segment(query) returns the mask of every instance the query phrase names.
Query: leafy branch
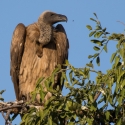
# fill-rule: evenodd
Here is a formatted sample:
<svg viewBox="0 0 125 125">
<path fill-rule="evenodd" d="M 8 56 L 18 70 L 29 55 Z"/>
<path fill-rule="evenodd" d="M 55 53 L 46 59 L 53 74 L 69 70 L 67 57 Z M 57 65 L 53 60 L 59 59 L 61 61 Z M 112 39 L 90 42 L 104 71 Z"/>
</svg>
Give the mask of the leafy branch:
<svg viewBox="0 0 125 125">
<path fill-rule="evenodd" d="M 22 120 L 20 124 L 23 125 L 42 125 L 48 124 L 51 125 L 84 125 L 88 124 L 93 125 L 108 125 L 113 122 L 117 125 L 125 124 L 125 76 L 125 35 L 122 33 L 115 33 L 109 34 L 106 30 L 106 28 L 102 28 L 102 26 L 96 14 L 94 12 L 95 19 L 89 18 L 96 23 L 96 27 L 92 28 L 89 24 L 87 27 L 90 31 L 89 37 L 95 37 L 90 41 L 95 44 L 93 48 L 96 54 L 89 55 L 90 63 L 87 63 L 85 67 L 80 68 L 76 68 L 67 61 L 64 65 L 68 68 L 63 70 L 59 64 L 53 72 L 52 75 L 47 78 L 40 78 L 37 82 L 35 90 L 31 93 L 32 99 L 28 102 L 23 102 L 25 101 L 19 102 L 11 102 L 7 103 L 3 102 L 2 94 L 4 91 L 0 91 L 0 111 L 1 111 L 6 123 L 11 125 L 11 122 L 17 114 L 23 114 Z M 93 62 L 96 60 L 97 65 L 100 66 L 100 62 L 101 54 L 103 50 L 107 53 L 108 51 L 107 46 L 110 41 L 117 41 L 116 50 L 112 55 L 110 61 L 113 66 L 104 73 L 93 68 L 94 66 Z M 55 90 L 53 87 L 55 81 L 55 77 L 59 75 L 61 74 L 60 82 L 62 85 L 64 80 L 64 85 L 68 91 L 64 96 L 58 86 Z M 47 101 L 43 101 L 48 93 L 51 93 L 52 96 Z M 38 104 L 35 99 L 38 94 L 40 95 L 40 103 Z M 95 79 L 91 80 L 92 76 L 92 72 L 96 74 Z M 46 92 L 43 88 L 44 87 L 40 84 L 44 82 L 46 88 Z M 10 118 L 10 113 L 14 113 L 14 117 Z M 6 116 L 2 113 L 6 113 Z M 67 75 L 65 74 L 67 70 Z"/>
</svg>

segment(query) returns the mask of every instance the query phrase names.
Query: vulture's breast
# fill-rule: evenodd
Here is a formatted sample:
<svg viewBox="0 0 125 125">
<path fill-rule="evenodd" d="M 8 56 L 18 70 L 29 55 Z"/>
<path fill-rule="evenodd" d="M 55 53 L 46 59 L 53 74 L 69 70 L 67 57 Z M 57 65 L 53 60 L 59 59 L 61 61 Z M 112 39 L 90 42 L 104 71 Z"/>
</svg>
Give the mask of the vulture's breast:
<svg viewBox="0 0 125 125">
<path fill-rule="evenodd" d="M 55 41 L 52 41 L 43 48 L 43 56 L 41 58 L 37 56 L 36 51 L 36 42 L 38 38 L 39 34 L 37 27 L 33 27 L 31 24 L 31 28 L 29 25 L 27 29 L 27 34 L 24 48 L 24 52 L 22 58 L 21 67 L 20 65 L 19 81 L 19 85 L 21 97 L 22 95 L 26 95 L 30 92 L 33 91 L 36 85 L 37 80 L 41 77 L 46 77 L 50 76 L 52 72 L 57 64 L 57 55 L 56 46 L 54 42 Z"/>
</svg>

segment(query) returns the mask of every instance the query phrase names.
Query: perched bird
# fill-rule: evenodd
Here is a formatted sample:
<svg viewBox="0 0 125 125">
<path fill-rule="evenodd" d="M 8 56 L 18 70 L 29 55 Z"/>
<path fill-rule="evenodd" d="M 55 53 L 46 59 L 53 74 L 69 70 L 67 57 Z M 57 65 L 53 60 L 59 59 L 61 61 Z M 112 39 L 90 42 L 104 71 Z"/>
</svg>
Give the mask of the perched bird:
<svg viewBox="0 0 125 125">
<path fill-rule="evenodd" d="M 59 64 L 64 68 L 62 64 L 64 64 L 66 59 L 68 59 L 68 51 L 69 45 L 66 33 L 62 25 L 60 24 L 54 27 L 53 24 L 60 22 L 62 22 L 67 21 L 67 17 L 64 15 L 58 14 L 50 11 L 46 11 L 42 13 L 38 19 L 38 21 L 26 27 L 24 24 L 20 23 L 17 25 L 13 33 L 11 45 L 10 56 L 11 56 L 10 73 L 14 87 L 15 92 L 17 100 L 21 100 L 24 96 L 26 100 L 30 100 L 31 99 L 30 94 L 35 88 L 37 80 L 41 77 L 45 77 L 45 78 L 49 77 L 58 64 Z M 53 88 L 56 88 L 58 84 L 61 90 L 63 86 L 63 85 L 60 84 L 61 73 L 60 75 L 59 73 L 56 77 Z M 42 84 L 43 86 L 44 88 L 44 84 Z M 46 101 L 48 98 L 47 96 Z"/>
</svg>

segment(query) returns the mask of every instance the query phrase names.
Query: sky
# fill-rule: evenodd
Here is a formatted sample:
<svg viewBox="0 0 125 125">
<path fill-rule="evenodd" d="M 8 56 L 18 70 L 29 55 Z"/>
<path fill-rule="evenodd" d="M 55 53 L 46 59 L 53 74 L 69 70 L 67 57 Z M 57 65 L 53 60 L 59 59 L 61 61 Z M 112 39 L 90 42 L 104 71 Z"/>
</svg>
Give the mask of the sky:
<svg viewBox="0 0 125 125">
<path fill-rule="evenodd" d="M 89 25 L 95 26 L 94 22 L 90 21 L 90 18 L 93 17 L 93 13 L 96 13 L 100 21 L 101 21 L 102 27 L 106 27 L 108 32 L 112 33 L 114 32 L 119 33 L 123 33 L 125 28 L 123 24 L 116 22 L 119 21 L 125 23 L 124 9 L 125 1 L 123 0 L 116 1 L 110 0 L 111 1 L 105 0 L 106 1 L 88 0 L 40 0 L 34 1 L 36 0 L 29 1 L 23 0 L 19 1 L 15 0 L 11 1 L 7 1 L 3 0 L 0 4 L 0 17 L 1 15 L 0 22 L 0 90 L 1 90 L 5 89 L 6 91 L 3 95 L 5 101 L 14 101 L 15 99 L 15 95 L 12 80 L 11 82 L 10 71 L 10 47 L 12 36 L 14 29 L 18 23 L 22 23 L 26 26 L 35 22 L 36 22 L 39 16 L 43 11 L 48 10 L 65 15 L 69 18 L 67 23 L 62 23 L 66 31 L 69 41 L 70 46 L 69 51 L 69 61 L 72 65 L 76 67 L 81 68 L 85 66 L 85 64 L 89 62 L 88 57 L 88 55 L 95 53 L 94 52 L 92 48 L 95 45 L 90 42 L 91 38 L 88 37 L 89 32 L 87 28 L 86 29 L 86 25 L 91 24 Z M 101 56 L 101 67 L 95 66 L 95 70 L 100 70 L 104 72 L 106 72 L 107 69 L 111 67 L 110 61 L 110 57 L 113 52 L 115 52 L 115 45 L 117 44 L 112 41 L 108 43 L 108 53 L 103 52 Z M 13 125 L 16 124 L 18 125 L 20 122 L 20 116 L 13 121 Z M 4 124 L 4 120 L 1 114 L 0 115 L 0 124 L 2 125 Z M 63 93 L 65 94 L 67 90 L 63 89 Z"/>
</svg>

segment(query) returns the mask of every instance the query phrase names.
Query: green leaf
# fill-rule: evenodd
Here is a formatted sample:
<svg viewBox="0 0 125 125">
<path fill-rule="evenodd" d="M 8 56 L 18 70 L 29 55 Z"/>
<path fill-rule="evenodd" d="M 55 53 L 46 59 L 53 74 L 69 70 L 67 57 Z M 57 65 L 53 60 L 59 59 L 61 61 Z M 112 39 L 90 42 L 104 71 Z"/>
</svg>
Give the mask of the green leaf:
<svg viewBox="0 0 125 125">
<path fill-rule="evenodd" d="M 64 79 L 61 75 L 61 78 L 60 85 L 63 86 L 64 80 Z"/>
<path fill-rule="evenodd" d="M 120 48 L 119 52 L 122 57 L 125 58 L 125 52 L 124 48 L 122 48 L 124 49 Z"/>
<path fill-rule="evenodd" d="M 96 13 L 93 13 L 97 19 L 99 18 L 97 16 Z"/>
<path fill-rule="evenodd" d="M 13 118 L 10 118 L 10 121 L 13 121 L 18 115 L 19 114 L 15 114 L 11 117 Z"/>
<path fill-rule="evenodd" d="M 119 118 L 116 123 L 116 125 L 121 125 L 121 118 Z"/>
<path fill-rule="evenodd" d="M 40 91 L 40 96 L 41 100 L 44 100 L 45 94 L 41 89 Z"/>
<path fill-rule="evenodd" d="M 69 74 L 70 81 L 72 84 L 72 77 L 73 71 L 71 70 Z"/>
<path fill-rule="evenodd" d="M 97 25 L 96 28 L 96 30 L 101 30 L 102 28 L 101 27 Z"/>
<path fill-rule="evenodd" d="M 110 112 L 108 110 L 105 114 L 106 118 L 106 120 L 109 120 L 110 114 Z"/>
<path fill-rule="evenodd" d="M 106 39 L 104 39 L 100 42 L 103 43 L 108 40 Z"/>
<path fill-rule="evenodd" d="M 97 110 L 95 106 L 95 105 L 92 104 L 90 108 L 90 111 L 96 111 Z"/>
<path fill-rule="evenodd" d="M 52 122 L 52 117 L 50 115 L 49 120 L 49 125 L 53 125 Z"/>
<path fill-rule="evenodd" d="M 62 72 L 62 76 L 67 82 L 68 80 L 65 72 Z"/>
<path fill-rule="evenodd" d="M 92 18 L 89 19 L 96 22 L 98 21 Z"/>
<path fill-rule="evenodd" d="M 99 55 L 96 59 L 96 62 L 99 67 L 100 65 L 100 59 Z"/>
<path fill-rule="evenodd" d="M 107 31 L 106 30 L 106 28 L 102 29 L 103 32 Z"/>
<path fill-rule="evenodd" d="M 99 45 L 100 47 L 102 45 L 101 41 L 93 39 L 93 40 L 90 41 L 92 42 Z"/>
<path fill-rule="evenodd" d="M 4 101 L 4 98 L 0 98 L 1 101 Z"/>
<path fill-rule="evenodd" d="M 97 22 L 97 25 L 101 25 L 99 19 Z"/>
<path fill-rule="evenodd" d="M 118 75 L 117 79 L 117 83 L 119 83 L 123 75 L 124 77 L 125 73 L 123 70 L 122 72 L 121 70 L 120 75 Z"/>
<path fill-rule="evenodd" d="M 54 69 L 55 70 L 51 73 L 54 74 L 60 71 L 61 68 L 58 64 L 58 67 Z"/>
<path fill-rule="evenodd" d="M 101 50 L 100 49 L 99 47 L 95 46 L 92 48 L 97 51 Z"/>
<path fill-rule="evenodd" d="M 99 38 L 103 33 L 104 32 L 99 32 L 99 35 L 98 33 L 97 38 Z"/>
<path fill-rule="evenodd" d="M 41 115 L 41 122 L 43 118 L 44 119 L 48 114 L 49 116 L 49 109 L 46 109 L 46 111 L 45 109 Z M 42 111 L 41 110 L 41 112 L 42 112 Z"/>
<path fill-rule="evenodd" d="M 44 117 L 43 118 L 44 112 L 43 114 L 44 111 L 40 109 L 39 111 L 40 121 L 42 121 Z"/>
<path fill-rule="evenodd" d="M 95 59 L 99 54 L 100 53 L 95 53 L 94 56 Z"/>
<path fill-rule="evenodd" d="M 118 105 L 121 106 L 122 104 L 122 102 L 123 98 L 121 97 L 119 97 L 118 100 Z"/>
<path fill-rule="evenodd" d="M 44 83 L 47 89 L 48 90 L 50 86 L 49 85 L 49 81 L 47 80 L 46 79 Z M 55 77 L 52 77 L 52 81 L 54 78 Z"/>
<path fill-rule="evenodd" d="M 125 90 L 123 88 L 120 93 L 121 96 L 124 97 Z"/>
<path fill-rule="evenodd" d="M 88 57 L 89 59 L 93 57 L 94 56 L 90 55 Z"/>
<path fill-rule="evenodd" d="M 112 54 L 110 61 L 112 63 L 114 60 L 117 54 L 117 52 L 116 52 Z"/>
<path fill-rule="evenodd" d="M 93 64 L 91 63 L 87 63 L 89 64 L 85 64 L 89 67 L 92 67 L 93 69 Z"/>
<path fill-rule="evenodd" d="M 121 82 L 121 87 L 125 87 L 125 80 L 124 78 L 122 84 Z"/>
<path fill-rule="evenodd" d="M 93 102 L 93 98 L 89 93 L 89 98 L 91 102 Z"/>
<path fill-rule="evenodd" d="M 103 49 L 104 49 L 107 54 L 107 45 L 108 44 L 104 45 Z"/>
<path fill-rule="evenodd" d="M 109 32 L 105 32 L 105 34 L 111 34 Z"/>
<path fill-rule="evenodd" d="M 44 77 L 40 77 L 42 78 L 39 78 L 36 84 L 36 88 L 40 86 L 39 85 L 44 79 Z"/>
<path fill-rule="evenodd" d="M 1 90 L 0 93 L 2 96 L 3 92 L 7 91 L 5 90 Z"/>
<path fill-rule="evenodd" d="M 74 122 L 70 122 L 66 125 L 75 125 L 75 123 Z"/>
<path fill-rule="evenodd" d="M 96 32 L 97 31 L 92 31 L 91 33 L 90 31 L 89 37 L 93 36 Z"/>
<path fill-rule="evenodd" d="M 70 65 L 68 60 L 65 60 L 65 63 L 68 67 Z"/>
<path fill-rule="evenodd" d="M 86 27 L 90 30 L 92 30 L 92 27 L 90 25 L 86 25 Z"/>
<path fill-rule="evenodd" d="M 115 61 L 115 66 L 117 66 L 120 60 L 120 57 L 118 56 L 116 56 Z"/>
<path fill-rule="evenodd" d="M 104 33 L 101 31 L 98 32 L 97 31 L 95 35 L 94 33 L 94 37 L 97 38 L 98 38 Z"/>
</svg>

